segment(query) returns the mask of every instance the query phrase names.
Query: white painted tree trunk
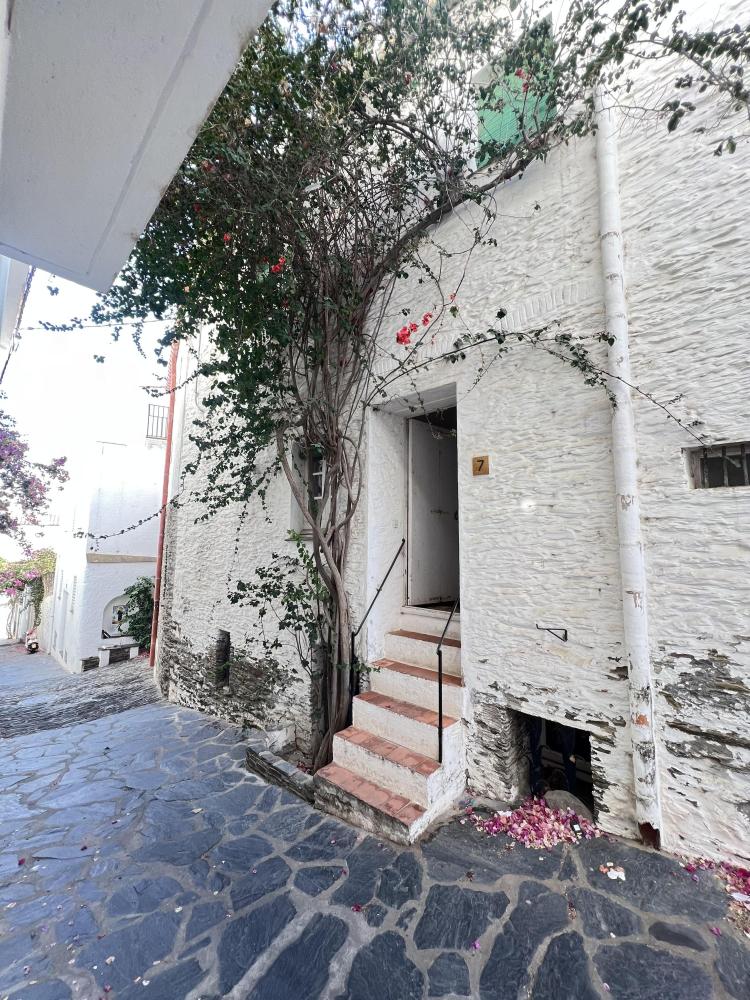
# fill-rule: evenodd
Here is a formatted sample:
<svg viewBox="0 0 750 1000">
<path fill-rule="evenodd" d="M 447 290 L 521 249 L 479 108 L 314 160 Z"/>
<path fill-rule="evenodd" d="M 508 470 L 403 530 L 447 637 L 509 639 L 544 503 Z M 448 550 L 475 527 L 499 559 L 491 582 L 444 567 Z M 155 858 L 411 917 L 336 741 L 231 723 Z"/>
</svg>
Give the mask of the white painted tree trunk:
<svg viewBox="0 0 750 1000">
<path fill-rule="evenodd" d="M 653 715 L 654 699 L 648 633 L 645 559 L 641 535 L 635 428 L 630 386 L 631 378 L 623 245 L 621 227 L 615 110 L 608 106 L 605 94 L 600 90 L 596 93 L 598 178 L 599 184 L 600 236 L 607 331 L 614 341 L 609 349 L 608 370 L 611 375 L 610 386 L 616 400 L 612 423 L 612 437 L 625 643 L 629 675 L 630 732 L 632 740 L 637 822 L 661 830 L 661 817 Z"/>
</svg>

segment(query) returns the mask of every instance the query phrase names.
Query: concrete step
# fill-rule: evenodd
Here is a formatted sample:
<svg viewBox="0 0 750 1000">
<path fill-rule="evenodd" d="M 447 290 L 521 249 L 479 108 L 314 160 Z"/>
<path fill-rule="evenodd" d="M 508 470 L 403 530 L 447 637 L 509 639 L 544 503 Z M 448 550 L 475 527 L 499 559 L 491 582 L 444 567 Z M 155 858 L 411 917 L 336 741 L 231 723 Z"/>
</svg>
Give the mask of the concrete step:
<svg viewBox="0 0 750 1000">
<path fill-rule="evenodd" d="M 424 808 L 441 796 L 441 767 L 437 761 L 376 735 L 352 726 L 335 735 L 333 745 L 333 761 L 357 775 L 383 787 Z"/>
<path fill-rule="evenodd" d="M 357 729 L 361 729 L 423 755 L 438 760 L 438 716 L 434 711 L 373 691 L 357 695 L 353 700 L 353 724 Z M 444 761 L 460 753 L 462 734 L 456 718 L 443 714 L 443 739 Z"/>
<path fill-rule="evenodd" d="M 385 634 L 385 658 L 411 664 L 433 670 L 437 670 L 437 647 L 440 641 L 440 633 L 414 631 L 409 629 L 397 629 Z M 460 677 L 461 671 L 461 639 L 446 637 L 443 641 L 443 671 Z"/>
<path fill-rule="evenodd" d="M 380 836 L 384 835 L 398 843 L 407 844 L 413 843 L 424 831 L 429 820 L 426 810 L 415 803 L 364 778 L 333 761 L 315 773 L 315 804 L 326 811 Z"/>
<path fill-rule="evenodd" d="M 381 659 L 372 664 L 373 670 L 370 676 L 371 690 L 407 702 L 436 711 L 438 707 L 438 671 L 388 659 Z M 458 718 L 463 718 L 465 714 L 464 705 L 465 692 L 461 678 L 455 675 L 443 672 L 443 713 Z"/>
<path fill-rule="evenodd" d="M 397 627 L 406 630 L 441 635 L 450 615 L 448 611 L 406 606 L 401 609 Z M 459 611 L 453 617 L 446 633 L 449 638 L 460 639 L 461 625 Z"/>
</svg>

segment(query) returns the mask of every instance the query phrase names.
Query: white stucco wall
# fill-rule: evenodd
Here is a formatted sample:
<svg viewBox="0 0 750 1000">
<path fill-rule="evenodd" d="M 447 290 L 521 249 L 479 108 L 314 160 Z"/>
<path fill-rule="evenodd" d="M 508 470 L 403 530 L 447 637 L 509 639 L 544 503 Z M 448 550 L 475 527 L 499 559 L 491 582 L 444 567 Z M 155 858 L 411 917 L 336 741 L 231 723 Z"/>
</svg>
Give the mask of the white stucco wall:
<svg viewBox="0 0 750 1000">
<path fill-rule="evenodd" d="M 158 520 L 164 459 L 164 444 L 159 442 L 133 443 L 124 444 L 99 442 L 92 446 L 87 463 L 79 462 L 73 470 L 66 495 L 58 554 L 51 629 L 51 653 L 70 671 L 80 671 L 82 659 L 97 655 L 101 643 L 102 621 L 106 607 L 140 576 L 154 577 L 155 570 Z M 75 538 L 79 530 L 95 536 L 114 534 L 111 538 Z M 112 534 L 135 525 L 135 529 Z"/>
</svg>

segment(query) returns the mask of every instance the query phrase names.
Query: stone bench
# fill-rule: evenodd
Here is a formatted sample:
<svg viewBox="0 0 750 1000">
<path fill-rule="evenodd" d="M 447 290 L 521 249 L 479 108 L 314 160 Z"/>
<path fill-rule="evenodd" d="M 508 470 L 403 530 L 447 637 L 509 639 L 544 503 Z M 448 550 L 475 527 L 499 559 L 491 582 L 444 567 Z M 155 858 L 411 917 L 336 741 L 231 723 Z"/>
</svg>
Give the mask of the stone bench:
<svg viewBox="0 0 750 1000">
<path fill-rule="evenodd" d="M 108 665 L 112 662 L 119 662 L 121 660 L 135 658 L 139 652 L 139 644 L 136 642 L 120 643 L 110 646 L 99 646 L 99 666 L 103 667 Z M 119 657 L 114 661 L 112 659 L 112 653 L 127 650 L 127 656 Z"/>
</svg>

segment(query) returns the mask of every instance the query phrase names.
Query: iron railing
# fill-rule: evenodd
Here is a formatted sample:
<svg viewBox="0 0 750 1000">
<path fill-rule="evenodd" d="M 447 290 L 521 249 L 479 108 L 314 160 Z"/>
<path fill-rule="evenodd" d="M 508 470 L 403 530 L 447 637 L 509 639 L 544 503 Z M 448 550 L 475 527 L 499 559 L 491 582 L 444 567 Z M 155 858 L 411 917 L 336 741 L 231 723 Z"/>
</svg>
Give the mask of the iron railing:
<svg viewBox="0 0 750 1000">
<path fill-rule="evenodd" d="M 359 693 L 358 675 L 356 669 L 357 661 L 355 647 L 356 639 L 364 625 L 377 599 L 389 577 L 407 541 L 403 538 L 384 577 L 364 615 L 357 629 L 351 632 L 350 661 L 350 690 L 349 713 L 349 724 L 351 724 L 352 704 L 355 694 Z"/>
<path fill-rule="evenodd" d="M 442 764 L 443 756 L 443 656 L 442 647 L 449 627 L 451 623 L 459 603 L 459 599 L 457 598 L 448 617 L 438 644 L 436 649 L 438 664 L 438 763 Z"/>
</svg>

